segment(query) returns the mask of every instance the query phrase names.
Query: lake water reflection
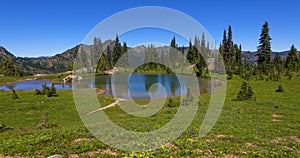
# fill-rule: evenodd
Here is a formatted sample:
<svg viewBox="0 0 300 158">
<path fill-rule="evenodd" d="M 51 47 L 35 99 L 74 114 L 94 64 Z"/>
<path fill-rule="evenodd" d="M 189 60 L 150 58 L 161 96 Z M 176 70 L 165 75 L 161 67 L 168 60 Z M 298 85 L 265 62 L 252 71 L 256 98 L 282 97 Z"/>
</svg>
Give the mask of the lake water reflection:
<svg viewBox="0 0 300 158">
<path fill-rule="evenodd" d="M 148 98 L 153 97 L 176 96 L 185 95 L 189 87 L 192 91 L 196 86 L 189 82 L 194 78 L 191 76 L 182 75 L 162 74 L 120 74 L 122 75 L 102 76 L 90 77 L 86 77 L 81 81 L 79 85 L 73 87 L 74 88 L 99 88 L 103 90 L 105 94 L 123 98 Z M 50 87 L 52 83 L 48 80 L 29 80 L 27 81 L 17 82 L 4 85 L 0 86 L 0 90 L 4 90 L 7 91 L 13 88 L 16 90 L 27 90 L 39 88 L 40 89 L 42 88 L 42 84 L 46 83 Z M 200 93 L 206 93 L 210 92 L 210 80 L 200 78 L 199 81 L 200 89 Z M 71 84 L 55 84 L 56 90 L 69 89 L 73 89 Z"/>
</svg>

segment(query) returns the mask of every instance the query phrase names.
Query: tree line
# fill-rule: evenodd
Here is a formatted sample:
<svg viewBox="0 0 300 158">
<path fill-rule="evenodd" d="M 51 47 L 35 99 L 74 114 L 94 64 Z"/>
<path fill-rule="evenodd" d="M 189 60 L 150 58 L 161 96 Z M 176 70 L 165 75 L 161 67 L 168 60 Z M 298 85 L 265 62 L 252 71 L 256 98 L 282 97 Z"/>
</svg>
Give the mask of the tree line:
<svg viewBox="0 0 300 158">
<path fill-rule="evenodd" d="M 255 63 L 250 63 L 246 58 L 242 58 L 242 46 L 233 42 L 233 33 L 232 28 L 229 24 L 228 30 L 224 30 L 223 35 L 223 39 L 220 45 L 219 49 L 226 71 L 229 80 L 234 75 L 238 75 L 247 80 L 252 76 L 256 76 L 257 79 L 279 80 L 281 75 L 285 75 L 290 78 L 299 73 L 300 67 L 300 58 L 297 50 L 294 45 L 292 45 L 286 57 L 282 58 L 278 53 L 272 59 L 271 39 L 269 32 L 270 30 L 268 22 L 265 22 L 262 27 L 256 54 L 255 55 L 257 59 Z M 204 59 L 215 58 L 215 62 L 219 62 L 220 59 L 212 53 L 215 48 L 210 48 L 210 43 L 207 41 L 203 32 L 200 40 L 196 35 L 193 42 L 190 38 L 188 47 L 183 46 L 179 47 L 174 36 L 171 40 L 168 50 L 159 50 L 153 45 L 149 45 L 144 51 L 144 59 L 146 64 L 139 67 L 135 72 L 146 71 L 174 73 L 170 69 L 180 69 L 181 66 L 185 64 L 183 60 L 180 60 L 178 51 L 185 57 L 194 70 L 197 76 L 209 76 L 208 65 Z M 79 47 L 78 54 L 80 56 L 77 67 L 89 67 L 81 64 L 88 63 L 94 66 L 92 70 L 101 73 L 107 70 L 111 70 L 117 64 L 126 67 L 130 67 L 128 53 L 127 55 L 128 48 L 126 42 L 120 43 L 118 35 L 117 34 L 112 46 L 109 44 L 104 47 L 100 38 L 94 38 L 93 45 L 84 47 Z M 19 72 L 13 61 L 8 59 L 0 64 L 0 74 L 7 76 L 19 76 Z M 165 65 L 150 61 L 160 61 L 160 63 L 167 63 L 168 67 Z M 67 65 L 70 70 L 73 68 L 73 64 Z M 87 54 L 91 55 L 88 58 Z"/>
</svg>

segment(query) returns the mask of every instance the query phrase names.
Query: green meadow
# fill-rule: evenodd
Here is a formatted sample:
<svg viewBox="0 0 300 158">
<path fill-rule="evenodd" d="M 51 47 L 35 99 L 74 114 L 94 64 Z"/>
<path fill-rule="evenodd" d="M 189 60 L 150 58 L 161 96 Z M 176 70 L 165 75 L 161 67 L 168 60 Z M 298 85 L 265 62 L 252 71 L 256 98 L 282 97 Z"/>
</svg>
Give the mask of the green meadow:
<svg viewBox="0 0 300 158">
<path fill-rule="evenodd" d="M 221 115 L 211 131 L 205 137 L 199 138 L 198 135 L 199 129 L 206 112 L 211 97 L 207 94 L 201 95 L 201 104 L 193 121 L 189 128 L 177 139 L 156 150 L 139 153 L 137 152 L 124 152 L 110 147 L 95 138 L 85 127 L 78 115 L 71 90 L 61 90 L 57 91 L 58 97 L 48 97 L 40 95 L 34 95 L 34 91 L 16 91 L 19 99 L 12 99 L 12 92 L 0 91 L 0 156 L 43 157 L 59 154 L 65 157 L 185 157 L 300 157 L 300 107 L 299 103 L 300 93 L 300 76 L 294 77 L 290 80 L 283 76 L 280 81 L 250 80 L 249 82 L 254 92 L 254 99 L 250 101 L 233 101 L 236 97 L 243 81 L 244 80 L 234 75 L 232 79 L 227 81 L 227 90 L 225 103 Z M 146 119 L 139 118 L 128 115 L 117 106 L 112 107 L 104 110 L 111 120 L 128 130 L 144 132 L 150 131 L 161 127 L 173 118 L 178 109 L 179 103 L 179 98 L 174 97 L 169 99 L 158 113 Z M 98 98 L 101 105 L 105 106 L 115 101 L 112 97 L 104 95 L 99 95 Z M 284 92 L 275 92 L 279 85 L 282 85 Z M 135 100 L 140 104 L 147 103 L 149 100 Z M 47 112 L 48 116 L 44 116 Z"/>
</svg>

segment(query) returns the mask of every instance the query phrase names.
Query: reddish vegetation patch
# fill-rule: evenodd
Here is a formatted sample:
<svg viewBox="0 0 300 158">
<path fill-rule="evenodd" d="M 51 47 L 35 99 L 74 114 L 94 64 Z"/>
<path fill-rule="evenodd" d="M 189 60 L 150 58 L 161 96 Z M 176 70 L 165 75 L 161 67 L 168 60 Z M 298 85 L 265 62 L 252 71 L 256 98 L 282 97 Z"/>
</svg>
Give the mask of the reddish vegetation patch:
<svg viewBox="0 0 300 158">
<path fill-rule="evenodd" d="M 289 138 L 293 140 L 298 143 L 300 143 L 300 140 L 298 136 L 290 136 Z"/>
<path fill-rule="evenodd" d="M 278 138 L 271 140 L 272 143 L 279 143 L 283 141 L 285 141 L 285 139 L 280 137 L 276 137 Z"/>
<path fill-rule="evenodd" d="M 202 153 L 204 151 L 201 149 L 195 149 L 196 152 L 198 152 Z"/>
<path fill-rule="evenodd" d="M 71 156 L 70 154 L 68 158 L 78 158 L 80 157 L 76 154 L 71 154 Z"/>
<path fill-rule="evenodd" d="M 103 151 L 102 150 L 102 154 L 106 154 L 114 156 L 115 156 L 119 155 L 117 153 L 110 150 L 111 149 L 107 149 Z"/>
<path fill-rule="evenodd" d="M 225 155 L 224 158 L 238 158 L 238 156 L 232 155 Z"/>
<path fill-rule="evenodd" d="M 293 149 L 287 146 L 283 146 L 283 149 L 289 150 L 293 150 Z"/>
</svg>

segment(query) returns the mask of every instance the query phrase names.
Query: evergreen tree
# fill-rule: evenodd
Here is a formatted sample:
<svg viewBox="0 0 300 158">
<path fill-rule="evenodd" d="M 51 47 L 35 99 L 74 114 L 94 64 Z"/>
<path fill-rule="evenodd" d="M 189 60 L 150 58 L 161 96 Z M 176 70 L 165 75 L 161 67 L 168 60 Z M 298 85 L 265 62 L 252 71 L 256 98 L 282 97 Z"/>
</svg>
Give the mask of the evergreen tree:
<svg viewBox="0 0 300 158">
<path fill-rule="evenodd" d="M 97 65 L 96 73 L 97 71 L 98 73 L 101 72 L 105 71 L 109 69 L 109 67 L 106 60 L 105 54 L 101 53 L 103 54 L 101 55 Z"/>
<path fill-rule="evenodd" d="M 189 62 L 189 63 L 193 65 L 194 64 L 196 64 L 198 56 L 198 55 L 195 51 L 191 41 L 190 39 L 187 55 L 187 57 L 186 57 Z"/>
<path fill-rule="evenodd" d="M 121 49 L 122 55 L 121 53 L 122 58 L 120 58 L 119 65 L 120 66 L 124 68 L 128 68 L 128 63 L 129 65 L 128 58 L 128 53 L 127 52 L 128 50 L 126 42 L 124 42 L 122 48 Z"/>
<path fill-rule="evenodd" d="M 1 65 L 0 66 L 0 74 L 4 74 L 6 76 L 19 76 L 19 73 L 16 66 L 11 59 L 6 59 L 8 60 L 3 61 Z"/>
<path fill-rule="evenodd" d="M 298 70 L 299 62 L 299 58 L 297 49 L 293 46 L 295 45 L 292 45 L 289 52 L 288 53 L 287 57 L 286 58 L 286 62 L 285 66 L 288 72 L 289 71 L 294 72 Z"/>
<path fill-rule="evenodd" d="M 169 59 L 171 63 L 170 65 L 174 68 L 176 67 L 177 63 L 177 57 L 176 53 L 177 55 L 176 51 L 177 49 L 176 40 L 175 36 L 174 36 L 171 41 L 170 45 L 169 58 Z"/>
<path fill-rule="evenodd" d="M 112 68 L 112 55 L 110 49 L 109 45 L 108 47 L 107 45 L 106 53 L 106 57 L 107 63 L 106 61 L 107 65 L 107 68 L 110 69 Z"/>
<path fill-rule="evenodd" d="M 94 40 L 92 55 L 91 53 L 92 57 L 91 55 L 92 60 L 90 61 L 92 61 L 92 65 L 94 66 L 98 64 L 96 63 L 99 62 L 95 60 L 99 60 L 100 57 L 102 53 L 102 43 L 100 38 L 94 37 L 94 38 L 93 42 Z"/>
<path fill-rule="evenodd" d="M 276 79 L 277 81 L 279 78 L 279 77 L 281 74 L 283 70 L 283 62 L 280 56 L 281 55 L 276 54 L 274 58 L 272 60 L 273 66 L 275 71 Z"/>
<path fill-rule="evenodd" d="M 258 51 L 257 49 L 257 54 L 256 54 L 258 58 L 257 63 L 259 67 L 260 70 L 266 74 L 269 70 L 268 70 L 270 62 L 271 62 L 271 41 L 272 39 L 269 34 L 269 27 L 268 22 L 265 22 L 261 31 L 259 42 Z"/>
<path fill-rule="evenodd" d="M 232 53 L 233 49 L 232 51 L 233 47 L 233 41 L 232 30 L 231 25 L 229 25 L 228 30 L 228 37 L 226 45 L 226 52 Z"/>
<path fill-rule="evenodd" d="M 114 66 L 118 61 L 118 60 L 122 55 L 122 47 L 119 41 L 118 33 L 116 36 L 115 43 L 112 54 L 112 66 Z"/>
<path fill-rule="evenodd" d="M 239 101 L 243 101 L 251 99 L 253 97 L 254 93 L 252 90 L 252 89 L 247 81 L 246 81 L 242 83 L 241 88 L 238 94 L 236 99 L 234 100 Z"/>
</svg>

